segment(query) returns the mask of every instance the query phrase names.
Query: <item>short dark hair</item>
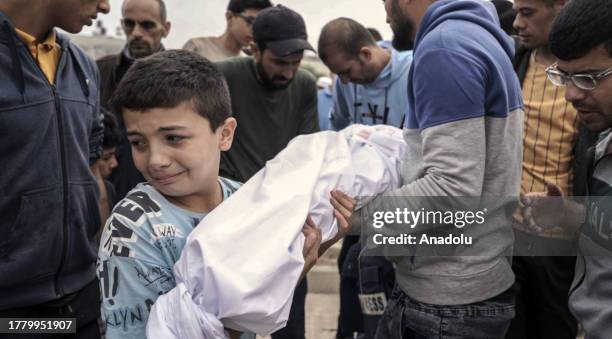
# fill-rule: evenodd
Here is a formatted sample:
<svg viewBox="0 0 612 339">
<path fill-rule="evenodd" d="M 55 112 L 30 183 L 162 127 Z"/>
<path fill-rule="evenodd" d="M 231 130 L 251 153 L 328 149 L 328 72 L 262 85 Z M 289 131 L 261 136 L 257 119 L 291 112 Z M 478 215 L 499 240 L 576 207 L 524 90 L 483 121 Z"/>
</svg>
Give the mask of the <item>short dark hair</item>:
<svg viewBox="0 0 612 339">
<path fill-rule="evenodd" d="M 208 120 L 213 132 L 231 115 L 231 105 L 229 91 L 224 77 L 214 66 L 211 62 L 195 53 L 182 50 L 170 50 L 156 53 L 148 57 L 136 60 L 123 77 L 111 98 L 111 107 L 115 113 L 120 114 L 126 109 L 140 111 L 144 111 L 156 108 L 171 108 L 176 107 L 185 102 L 190 102 L 197 113 Z"/>
<path fill-rule="evenodd" d="M 241 13 L 249 9 L 257 10 L 261 10 L 272 6 L 272 3 L 268 0 L 230 0 L 228 5 L 227 10 L 237 14 Z"/>
<path fill-rule="evenodd" d="M 571 60 L 579 58 L 585 55 L 598 46 L 603 45 L 607 50 L 609 54 L 612 58 L 612 1 L 608 0 L 572 0 L 567 3 L 554 21 L 551 30 L 549 38 L 550 46 L 551 50 L 556 57 L 562 60 Z"/>
<path fill-rule="evenodd" d="M 122 138 L 121 133 L 119 126 L 118 121 L 115 116 L 102 107 L 101 112 L 103 115 L 104 132 L 103 141 L 103 149 L 107 149 L 117 147 Z"/>
<path fill-rule="evenodd" d="M 319 37 L 318 47 L 319 57 L 324 61 L 327 59 L 330 47 L 335 47 L 334 50 L 343 53 L 349 57 L 356 57 L 363 46 L 376 46 L 376 42 L 368 29 L 353 19 L 341 17 L 331 21 L 324 26 Z"/>
</svg>

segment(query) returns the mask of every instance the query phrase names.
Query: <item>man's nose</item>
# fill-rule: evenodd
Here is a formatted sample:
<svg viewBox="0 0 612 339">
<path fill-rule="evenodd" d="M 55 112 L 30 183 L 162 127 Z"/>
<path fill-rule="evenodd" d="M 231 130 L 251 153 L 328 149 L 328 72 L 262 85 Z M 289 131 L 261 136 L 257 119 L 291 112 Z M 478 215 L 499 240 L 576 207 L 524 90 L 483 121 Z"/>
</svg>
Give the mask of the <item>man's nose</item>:
<svg viewBox="0 0 612 339">
<path fill-rule="evenodd" d="M 565 98 L 567 102 L 576 103 L 582 101 L 585 97 L 586 91 L 583 90 L 574 85 L 572 81 L 568 80 L 566 84 Z"/>
</svg>

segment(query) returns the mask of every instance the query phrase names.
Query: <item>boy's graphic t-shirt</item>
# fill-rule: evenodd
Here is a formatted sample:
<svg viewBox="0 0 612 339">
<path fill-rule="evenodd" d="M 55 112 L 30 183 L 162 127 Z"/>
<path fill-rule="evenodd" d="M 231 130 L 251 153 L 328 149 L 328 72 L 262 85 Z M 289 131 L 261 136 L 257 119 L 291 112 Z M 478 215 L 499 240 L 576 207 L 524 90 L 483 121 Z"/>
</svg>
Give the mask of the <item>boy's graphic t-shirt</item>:
<svg viewBox="0 0 612 339">
<path fill-rule="evenodd" d="M 179 258 L 188 236 L 207 213 L 195 213 L 178 207 L 172 204 L 151 185 L 147 183 L 141 183 L 116 205 L 103 230 L 97 262 L 97 275 L 100 281 L 102 299 L 101 312 L 106 324 L 106 338 L 146 338 L 146 325 L 150 310 L 159 295 L 165 294 L 176 285 L 172 270 L 174 265 Z M 224 201 L 242 185 L 238 182 L 219 177 Z"/>
</svg>

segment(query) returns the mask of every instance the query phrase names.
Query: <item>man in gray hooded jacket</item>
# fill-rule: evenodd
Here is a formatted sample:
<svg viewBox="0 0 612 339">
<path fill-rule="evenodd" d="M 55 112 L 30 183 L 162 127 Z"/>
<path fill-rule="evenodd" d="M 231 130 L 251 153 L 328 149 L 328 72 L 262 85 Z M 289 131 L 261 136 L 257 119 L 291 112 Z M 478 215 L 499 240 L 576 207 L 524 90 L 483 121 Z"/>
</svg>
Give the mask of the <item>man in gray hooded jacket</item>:
<svg viewBox="0 0 612 339">
<path fill-rule="evenodd" d="M 397 284 L 377 332 L 377 338 L 428 337 L 502 338 L 514 314 L 513 293 L 514 276 L 508 258 L 512 248 L 511 220 L 502 205 L 495 206 L 497 201 L 519 196 L 522 150 L 522 107 L 521 89 L 511 63 L 515 43 L 501 30 L 493 5 L 484 1 L 470 0 L 385 0 L 385 7 L 396 41 L 408 39 L 414 42 L 414 58 L 408 78 L 408 107 L 404 130 L 407 147 L 402 173 L 403 187 L 377 197 L 361 209 L 361 225 L 382 212 L 392 212 L 398 209 L 450 212 L 430 203 L 442 196 L 454 201 L 457 208 L 472 211 L 473 206 L 497 207 L 486 210 L 486 225 L 470 225 L 458 231 L 473 239 L 473 243 L 455 246 L 454 256 L 428 255 L 433 247 L 422 246 L 410 255 L 394 256 Z M 393 226 L 393 231 L 410 235 L 423 227 Z M 405 245 L 397 249 L 413 248 Z"/>
</svg>

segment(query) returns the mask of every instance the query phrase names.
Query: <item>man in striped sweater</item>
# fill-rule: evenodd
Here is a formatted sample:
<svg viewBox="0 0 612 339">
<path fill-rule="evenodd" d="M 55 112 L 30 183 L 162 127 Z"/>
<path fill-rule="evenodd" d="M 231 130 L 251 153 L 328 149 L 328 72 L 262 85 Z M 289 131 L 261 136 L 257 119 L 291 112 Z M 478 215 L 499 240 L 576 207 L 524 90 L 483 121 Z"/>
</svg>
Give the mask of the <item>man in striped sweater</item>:
<svg viewBox="0 0 612 339">
<path fill-rule="evenodd" d="M 550 50 L 548 36 L 553 21 L 565 4 L 565 0 L 515 0 L 514 4 L 517 14 L 514 24 L 519 36 L 519 46 L 513 63 L 522 86 L 525 109 L 521 193 L 545 191 L 548 183 L 558 185 L 565 195 L 585 196 L 586 168 L 586 149 L 597 140 L 580 121 L 576 109 L 564 98 L 565 88 L 555 86 L 547 80 L 545 69 L 557 60 Z M 558 227 L 537 236 L 524 225 L 521 217 L 517 214 L 514 225 L 516 240 L 513 268 L 520 290 L 517 296 L 516 313 L 506 338 L 576 338 L 577 324 L 567 305 L 567 296 L 574 273 L 575 257 L 569 255 L 573 246 L 571 239 L 573 235 Z"/>
</svg>

